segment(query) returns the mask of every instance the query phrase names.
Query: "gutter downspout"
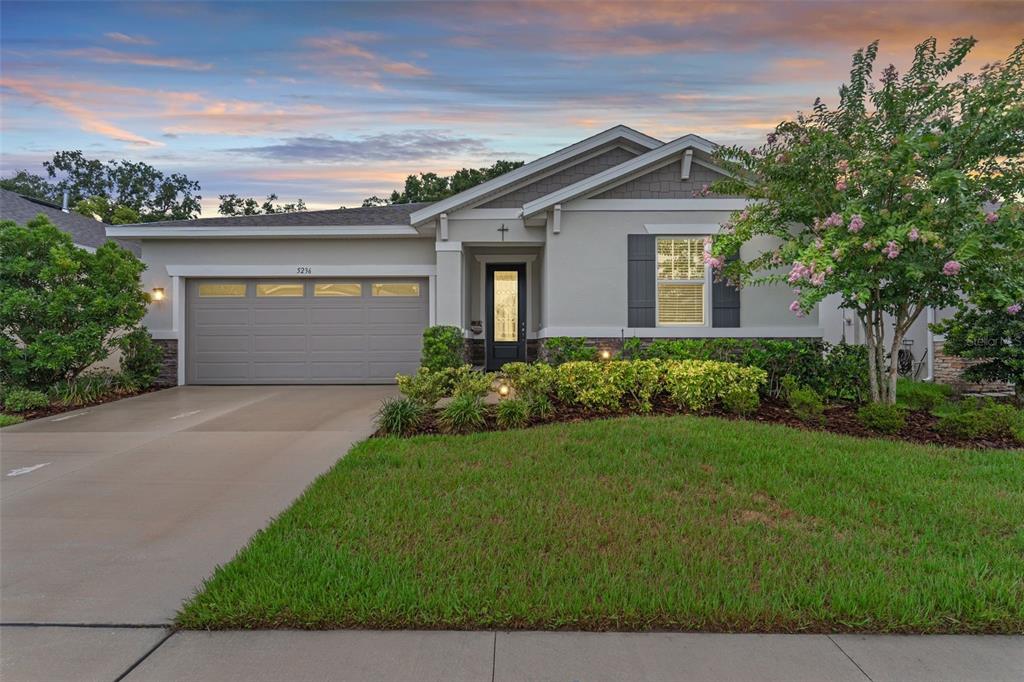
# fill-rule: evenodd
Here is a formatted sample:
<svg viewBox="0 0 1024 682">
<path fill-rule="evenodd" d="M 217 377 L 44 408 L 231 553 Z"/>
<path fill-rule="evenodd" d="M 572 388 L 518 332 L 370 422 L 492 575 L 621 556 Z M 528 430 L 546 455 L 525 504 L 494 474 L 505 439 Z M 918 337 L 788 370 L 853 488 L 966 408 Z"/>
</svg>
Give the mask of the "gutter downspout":
<svg viewBox="0 0 1024 682">
<path fill-rule="evenodd" d="M 927 334 L 927 375 L 923 380 L 927 382 L 932 382 L 933 380 L 935 350 L 934 345 L 934 334 L 931 329 L 931 324 L 935 323 L 935 311 L 933 307 L 929 306 L 926 312 Z"/>
</svg>

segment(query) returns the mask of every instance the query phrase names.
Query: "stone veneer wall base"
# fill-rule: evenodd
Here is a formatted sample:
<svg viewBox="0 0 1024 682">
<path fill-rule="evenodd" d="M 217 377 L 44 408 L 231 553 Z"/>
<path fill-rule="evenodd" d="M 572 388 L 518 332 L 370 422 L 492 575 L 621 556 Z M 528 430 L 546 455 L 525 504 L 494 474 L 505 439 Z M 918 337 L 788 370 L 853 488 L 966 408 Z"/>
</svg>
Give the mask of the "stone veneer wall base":
<svg viewBox="0 0 1024 682">
<path fill-rule="evenodd" d="M 154 339 L 154 343 L 161 347 L 163 354 L 162 366 L 161 371 L 156 380 L 156 384 L 160 386 L 170 386 L 177 385 L 178 381 L 178 341 L 175 339 Z"/>
</svg>

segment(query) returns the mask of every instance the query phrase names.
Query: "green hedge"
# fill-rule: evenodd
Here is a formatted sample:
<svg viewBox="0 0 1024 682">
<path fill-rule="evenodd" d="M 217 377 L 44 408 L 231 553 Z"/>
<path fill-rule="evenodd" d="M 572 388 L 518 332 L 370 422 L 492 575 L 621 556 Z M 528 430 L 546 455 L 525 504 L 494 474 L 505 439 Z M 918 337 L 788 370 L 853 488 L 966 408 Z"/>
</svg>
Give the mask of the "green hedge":
<svg viewBox="0 0 1024 682">
<path fill-rule="evenodd" d="M 421 357 L 421 366 L 433 371 L 460 367 L 464 362 L 464 341 L 461 329 L 454 326 L 435 325 L 424 330 Z"/>
<path fill-rule="evenodd" d="M 830 399 L 861 401 L 868 395 L 867 358 L 865 346 L 845 344 L 832 345 L 817 339 L 741 339 L 725 338 L 703 339 L 658 339 L 648 342 L 631 337 L 623 343 L 623 357 L 632 359 L 693 360 L 711 360 L 737 363 L 741 365 L 760 368 L 767 373 L 767 380 L 761 390 L 763 395 L 777 397 L 782 396 L 782 377 L 792 375 L 800 385 L 807 386 Z"/>
<path fill-rule="evenodd" d="M 553 368 L 540 364 L 511 363 L 503 368 L 504 378 L 518 394 L 531 398 L 539 394 L 552 396 L 561 404 L 602 412 L 618 411 L 624 408 L 643 413 L 650 412 L 657 398 L 667 399 L 682 409 L 704 410 L 725 402 L 731 405 L 744 405 L 747 410 L 751 402 L 756 403 L 758 392 L 767 380 L 767 373 L 760 369 L 726 362 L 695 360 L 635 360 L 599 362 L 587 361 L 568 362 Z"/>
</svg>

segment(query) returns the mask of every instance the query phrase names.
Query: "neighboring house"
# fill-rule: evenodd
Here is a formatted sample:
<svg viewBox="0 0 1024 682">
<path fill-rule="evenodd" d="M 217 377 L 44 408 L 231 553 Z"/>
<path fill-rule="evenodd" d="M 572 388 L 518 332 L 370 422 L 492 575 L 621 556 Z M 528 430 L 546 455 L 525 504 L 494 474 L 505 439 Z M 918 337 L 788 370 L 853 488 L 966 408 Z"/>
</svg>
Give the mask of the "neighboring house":
<svg viewBox="0 0 1024 682">
<path fill-rule="evenodd" d="M 721 175 L 711 156 L 716 145 L 693 134 L 666 143 L 624 126 L 616 126 L 445 200 L 433 203 L 206 219 L 108 227 L 108 236 L 141 240 L 147 289 L 163 289 L 164 299 L 152 305 L 145 323 L 177 360 L 178 383 L 215 384 L 272 383 L 382 383 L 417 369 L 422 329 L 435 323 L 462 328 L 474 361 L 491 369 L 511 360 L 532 359 L 545 339 L 557 336 L 585 337 L 614 348 L 625 338 L 725 337 L 818 338 L 828 336 L 817 311 L 800 319 L 788 311 L 792 293 L 785 286 L 736 289 L 714 282 L 702 259 L 703 239 L 747 202 L 739 198 L 706 196 L 702 189 Z M 746 244 L 743 256 L 752 256 L 768 245 L 768 241 Z M 839 320 L 832 336 L 843 333 Z"/>
<path fill-rule="evenodd" d="M 11 220 L 20 225 L 24 224 L 42 214 L 54 225 L 71 236 L 77 246 L 93 251 L 108 240 L 105 230 L 106 224 L 63 208 L 59 205 L 35 198 L 22 195 L 0 188 L 0 220 Z M 114 240 L 138 256 L 141 252 L 139 242 L 119 239 Z"/>
</svg>

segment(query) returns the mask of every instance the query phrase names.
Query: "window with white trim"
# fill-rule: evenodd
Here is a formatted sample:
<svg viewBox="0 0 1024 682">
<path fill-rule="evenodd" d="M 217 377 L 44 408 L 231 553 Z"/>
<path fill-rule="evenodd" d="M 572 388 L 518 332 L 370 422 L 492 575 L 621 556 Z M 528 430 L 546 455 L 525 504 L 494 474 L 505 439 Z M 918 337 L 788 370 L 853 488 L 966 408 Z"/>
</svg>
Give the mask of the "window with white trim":
<svg viewBox="0 0 1024 682">
<path fill-rule="evenodd" d="M 657 324 L 661 326 L 684 325 L 704 325 L 706 318 L 705 308 L 708 274 L 703 259 L 704 237 L 692 238 L 663 237 L 657 239 L 656 250 L 657 280 Z"/>
</svg>

